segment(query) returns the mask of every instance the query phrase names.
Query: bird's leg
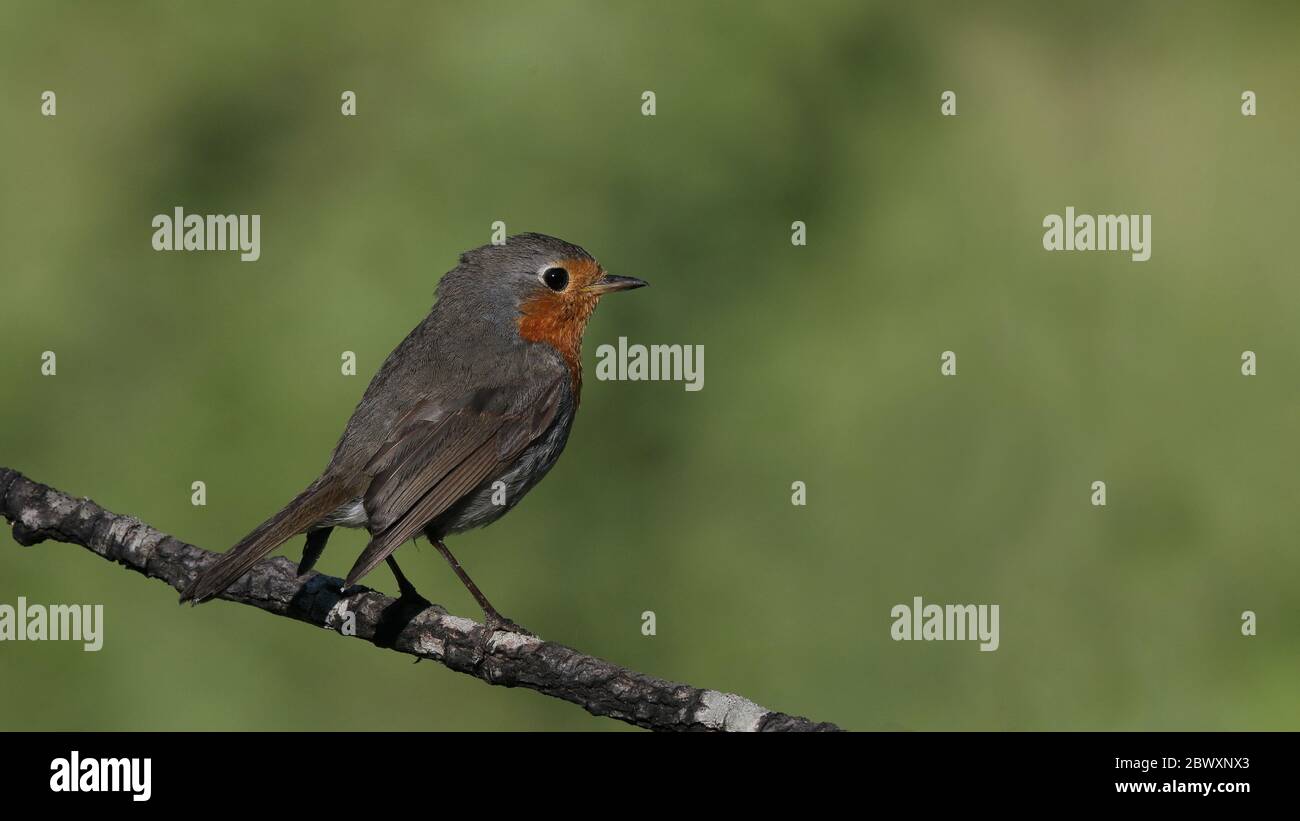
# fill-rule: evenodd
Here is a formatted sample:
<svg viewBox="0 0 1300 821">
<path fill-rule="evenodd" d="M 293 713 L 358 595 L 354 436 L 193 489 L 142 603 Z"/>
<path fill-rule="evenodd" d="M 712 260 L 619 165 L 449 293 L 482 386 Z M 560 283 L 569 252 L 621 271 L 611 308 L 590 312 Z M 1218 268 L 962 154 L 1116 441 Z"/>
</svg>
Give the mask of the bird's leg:
<svg viewBox="0 0 1300 821">
<path fill-rule="evenodd" d="M 456 574 L 475 599 L 484 612 L 486 629 L 484 635 L 489 637 L 497 631 L 511 632 L 531 636 L 535 634 L 501 615 L 492 605 L 464 570 L 440 538 L 431 538 L 430 540 L 449 563 Z"/>
<path fill-rule="evenodd" d="M 398 583 L 399 597 L 381 615 L 375 631 L 374 642 L 379 646 L 392 647 L 404 628 L 418 615 L 434 605 L 418 593 L 403 573 L 391 554 L 387 558 L 388 565 Z"/>
<path fill-rule="evenodd" d="M 421 610 L 433 605 L 417 592 L 401 570 L 392 554 L 385 559 L 397 582 L 399 590 L 399 600 L 408 600 L 414 604 L 419 605 Z"/>
<path fill-rule="evenodd" d="M 322 553 L 333 529 L 332 525 L 308 531 L 302 558 L 298 564 L 297 575 L 301 577 L 311 570 Z"/>
</svg>

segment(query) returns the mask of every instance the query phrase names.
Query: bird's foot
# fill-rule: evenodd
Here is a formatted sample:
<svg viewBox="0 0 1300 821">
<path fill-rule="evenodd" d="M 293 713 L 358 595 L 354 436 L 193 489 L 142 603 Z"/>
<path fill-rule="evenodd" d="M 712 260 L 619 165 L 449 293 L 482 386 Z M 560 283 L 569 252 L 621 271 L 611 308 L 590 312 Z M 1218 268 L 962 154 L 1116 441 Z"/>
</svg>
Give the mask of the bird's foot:
<svg viewBox="0 0 1300 821">
<path fill-rule="evenodd" d="M 403 609 L 409 612 L 416 613 L 433 606 L 431 602 L 421 595 L 407 578 L 391 555 L 386 559 L 398 585 L 399 593 L 398 601 L 403 605 Z"/>
<path fill-rule="evenodd" d="M 399 597 L 382 612 L 376 629 L 374 641 L 378 646 L 392 647 L 400 634 L 413 619 L 430 607 L 436 607 L 431 602 L 417 592 L 404 577 L 399 577 Z"/>
<path fill-rule="evenodd" d="M 414 587 L 403 577 L 399 583 L 399 596 L 397 601 L 402 604 L 404 610 L 416 614 L 435 605 L 416 591 Z"/>
<path fill-rule="evenodd" d="M 480 645 L 485 651 L 496 633 L 501 632 L 513 633 L 536 638 L 536 634 L 530 631 L 513 621 L 493 610 L 485 612 L 484 628 L 481 634 Z"/>
</svg>

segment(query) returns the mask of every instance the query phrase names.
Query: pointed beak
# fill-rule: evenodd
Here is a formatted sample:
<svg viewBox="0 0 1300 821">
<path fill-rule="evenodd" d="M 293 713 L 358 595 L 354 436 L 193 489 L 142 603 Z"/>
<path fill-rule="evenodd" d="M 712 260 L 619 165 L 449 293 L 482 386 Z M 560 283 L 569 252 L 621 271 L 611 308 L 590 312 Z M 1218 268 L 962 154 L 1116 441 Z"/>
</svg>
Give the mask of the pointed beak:
<svg viewBox="0 0 1300 821">
<path fill-rule="evenodd" d="M 612 292 L 634 289 L 649 285 L 646 281 L 633 277 L 620 276 L 604 274 L 601 278 L 584 289 L 589 294 L 601 295 Z"/>
</svg>

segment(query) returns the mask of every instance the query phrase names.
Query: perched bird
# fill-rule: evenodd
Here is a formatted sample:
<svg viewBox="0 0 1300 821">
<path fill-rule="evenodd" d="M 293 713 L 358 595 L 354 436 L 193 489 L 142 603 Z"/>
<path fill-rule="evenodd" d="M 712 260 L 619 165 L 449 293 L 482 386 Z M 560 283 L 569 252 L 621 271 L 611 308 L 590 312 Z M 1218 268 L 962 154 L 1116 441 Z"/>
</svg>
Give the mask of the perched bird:
<svg viewBox="0 0 1300 821">
<path fill-rule="evenodd" d="M 298 574 L 305 574 L 319 557 L 334 526 L 366 528 L 372 538 L 347 575 L 345 586 L 351 586 L 386 559 L 404 596 L 415 593 L 390 554 L 421 533 L 442 553 L 483 610 L 489 631 L 527 632 L 498 613 L 443 543 L 446 536 L 491 523 L 509 511 L 554 465 L 567 441 L 579 401 L 581 385 L 581 342 L 588 320 L 602 295 L 647 285 L 637 278 L 609 275 L 585 249 L 545 234 L 530 233 L 512 236 L 502 245 L 486 245 L 462 254 L 458 265 L 441 278 L 431 312 L 392 352 L 371 381 L 349 421 L 323 473 L 293 500 L 199 574 L 182 594 L 181 601 L 202 602 L 220 594 L 267 554 L 298 533 L 308 534 Z"/>
</svg>

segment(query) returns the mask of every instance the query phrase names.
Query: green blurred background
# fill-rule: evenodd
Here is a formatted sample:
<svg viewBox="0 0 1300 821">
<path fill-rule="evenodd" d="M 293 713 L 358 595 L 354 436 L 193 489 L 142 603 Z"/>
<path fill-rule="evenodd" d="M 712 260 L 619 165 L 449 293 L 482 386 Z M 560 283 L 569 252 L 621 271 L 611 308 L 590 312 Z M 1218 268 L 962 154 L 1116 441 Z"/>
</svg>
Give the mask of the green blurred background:
<svg viewBox="0 0 1300 821">
<path fill-rule="evenodd" d="M 586 396 L 568 450 L 548 478 L 502 522 L 449 543 L 501 609 L 546 637 L 660 676 L 743 694 L 767 706 L 856 729 L 1300 729 L 1300 567 L 1294 529 L 1300 370 L 1295 262 L 1300 9 L 1282 4 L 675 3 L 5 3 L 0 12 L 0 463 L 210 549 L 224 550 L 316 476 L 374 369 L 429 308 L 437 278 L 498 221 L 583 244 L 613 272 L 646 277 L 652 288 L 605 301 L 586 334 Z M 229 602 L 179 609 L 174 591 L 63 544 L 19 548 L 0 534 L 0 603 L 103 603 L 105 649 L 53 642 L 0 644 L 0 729 L 622 729 L 559 701 L 498 687 Z M 1041 219 L 1072 204 L 1082 213 L 1153 213 L 1153 258 L 1043 252 Z M 193 213 L 261 213 L 263 257 L 152 251 L 150 219 L 179 205 Z M 890 608 L 919 594 L 928 602 L 1000 604 L 1001 649 L 982 654 L 972 642 L 892 642 Z M 635 342 L 705 345 L 705 387 L 595 380 L 595 347 L 623 335 Z M 439 555 L 423 543 L 398 553 L 421 592 L 460 614 L 478 613 Z M 336 531 L 321 569 L 342 574 L 364 544 L 363 533 Z M 958 92 L 958 117 L 938 115 L 943 90 Z M 958 377 L 939 376 L 941 351 L 958 353 Z M 1258 93 L 1259 117 L 1240 116 L 1242 90 Z M 1258 352 L 1259 376 L 1240 376 L 1242 350 Z M 808 222 L 808 247 L 790 245 L 791 221 Z M 340 116 L 342 90 L 358 93 L 358 117 Z M 1090 506 L 1090 483 L 1108 482 L 1108 506 Z M 44 89 L 57 91 L 57 117 L 38 115 Z M 358 352 L 358 376 L 339 375 L 343 350 Z M 1240 614 L 1258 612 L 1259 636 L 1241 636 Z M 58 353 L 58 376 L 40 376 L 42 351 Z M 657 92 L 658 116 L 640 116 L 642 91 Z M 208 506 L 190 505 L 192 481 L 207 482 Z M 807 482 L 808 506 L 790 505 L 792 481 Z M 641 636 L 642 611 L 657 612 L 658 636 Z"/>
</svg>

